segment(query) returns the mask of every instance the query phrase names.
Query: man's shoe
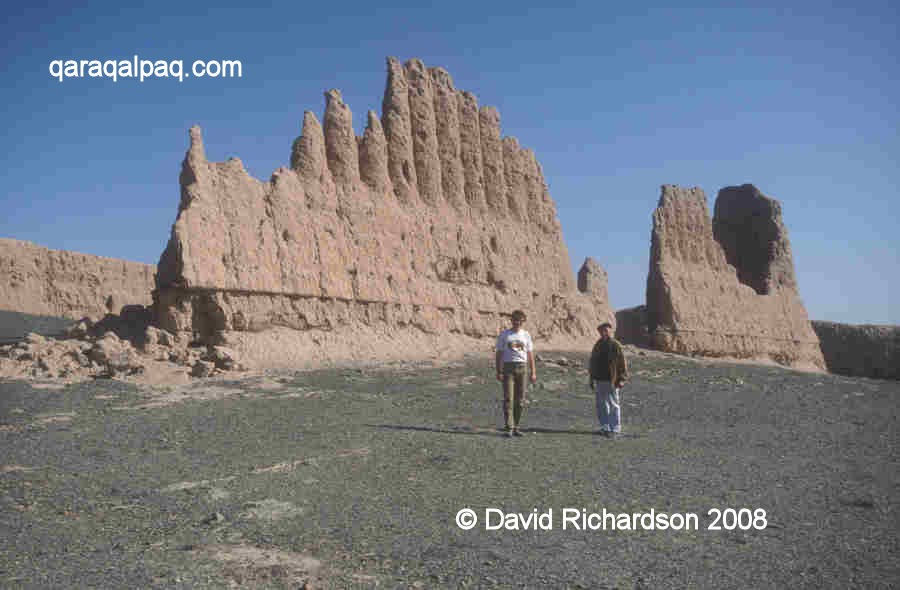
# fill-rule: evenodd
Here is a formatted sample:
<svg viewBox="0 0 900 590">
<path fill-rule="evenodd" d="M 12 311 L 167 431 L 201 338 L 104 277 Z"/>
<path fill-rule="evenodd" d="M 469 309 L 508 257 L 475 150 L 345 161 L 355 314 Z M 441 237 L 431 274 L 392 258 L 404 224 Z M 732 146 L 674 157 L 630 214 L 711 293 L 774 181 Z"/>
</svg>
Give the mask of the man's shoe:
<svg viewBox="0 0 900 590">
<path fill-rule="evenodd" d="M 513 436 L 520 437 L 524 436 L 523 435 L 521 431 L 517 428 L 514 428 L 512 432 Z"/>
</svg>

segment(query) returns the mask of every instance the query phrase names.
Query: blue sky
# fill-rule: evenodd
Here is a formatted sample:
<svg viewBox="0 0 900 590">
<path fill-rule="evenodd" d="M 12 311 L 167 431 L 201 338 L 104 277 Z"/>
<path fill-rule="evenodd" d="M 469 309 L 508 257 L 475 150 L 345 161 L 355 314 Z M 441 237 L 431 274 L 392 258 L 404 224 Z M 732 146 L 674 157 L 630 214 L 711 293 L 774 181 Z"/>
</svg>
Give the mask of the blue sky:
<svg viewBox="0 0 900 590">
<path fill-rule="evenodd" d="M 574 269 L 591 255 L 609 271 L 611 304 L 617 309 L 644 303 L 652 216 L 662 183 L 702 187 L 712 205 L 720 187 L 750 183 L 782 203 L 802 296 L 811 318 L 852 323 L 900 324 L 900 264 L 898 231 L 900 186 L 900 8 L 893 2 L 708 3 L 462 2 L 449 3 L 293 2 L 270 8 L 227 2 L 211 4 L 158 2 L 135 9 L 116 3 L 31 3 L 2 8 L 3 96 L 3 199 L 0 236 L 29 240 L 48 247 L 156 263 L 167 241 L 179 200 L 178 176 L 191 124 L 202 126 L 209 159 L 241 158 L 252 175 L 264 180 L 287 162 L 305 110 L 323 113 L 325 89 L 340 88 L 360 133 L 369 108 L 379 113 L 385 82 L 385 57 L 416 58 L 449 71 L 457 88 L 473 91 L 481 104 L 498 107 L 503 131 L 535 151 L 555 200 Z M 241 60 L 243 77 L 168 79 L 54 79 L 48 67 L 56 59 L 131 59 L 136 53 L 141 59 L 160 60 Z"/>
</svg>

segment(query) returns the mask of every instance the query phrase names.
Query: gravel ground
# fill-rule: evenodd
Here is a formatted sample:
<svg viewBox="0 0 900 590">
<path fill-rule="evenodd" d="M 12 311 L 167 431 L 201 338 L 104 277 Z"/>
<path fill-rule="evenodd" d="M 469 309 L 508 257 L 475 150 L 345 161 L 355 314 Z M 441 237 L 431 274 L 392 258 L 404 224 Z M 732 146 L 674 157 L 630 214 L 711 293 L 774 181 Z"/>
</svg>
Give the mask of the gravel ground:
<svg viewBox="0 0 900 590">
<path fill-rule="evenodd" d="M 276 372 L 155 389 L 105 379 L 69 385 L 0 381 L 0 587 L 7 588 L 685 588 L 892 588 L 900 586 L 900 479 L 897 418 L 900 383 L 792 371 L 768 366 L 703 362 L 642 352 L 630 356 L 633 379 L 622 395 L 624 435 L 613 441 L 595 434 L 593 395 L 586 390 L 585 355 L 551 354 L 538 367 L 539 377 L 524 419 L 526 434 L 521 440 L 502 437 L 498 386 L 490 358 L 301 372 Z M 697 530 L 623 529 L 576 530 L 562 519 L 566 509 L 593 514 L 696 513 Z M 552 514 L 552 528 L 489 529 L 502 519 L 510 527 L 515 516 Z M 473 509 L 479 521 L 470 531 L 458 528 L 455 517 L 463 507 Z M 722 511 L 721 530 L 710 530 L 716 509 Z M 732 526 L 738 513 L 746 530 Z"/>
</svg>

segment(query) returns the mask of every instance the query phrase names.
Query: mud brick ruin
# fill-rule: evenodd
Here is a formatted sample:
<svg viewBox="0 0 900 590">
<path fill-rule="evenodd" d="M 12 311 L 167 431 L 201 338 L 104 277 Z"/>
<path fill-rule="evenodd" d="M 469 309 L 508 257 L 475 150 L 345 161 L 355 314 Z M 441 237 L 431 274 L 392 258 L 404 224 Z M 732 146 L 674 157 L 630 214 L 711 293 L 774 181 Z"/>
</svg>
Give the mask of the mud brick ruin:
<svg viewBox="0 0 900 590">
<path fill-rule="evenodd" d="M 381 119 L 369 111 L 363 137 L 354 136 L 351 112 L 336 89 L 328 92 L 322 125 L 311 111 L 304 114 L 302 134 L 294 143 L 289 168 L 278 168 L 267 183 L 252 178 L 236 158 L 220 164 L 207 161 L 199 128 L 191 128 L 191 145 L 183 164 L 181 205 L 171 238 L 159 262 L 155 312 L 159 327 L 175 333 L 188 332 L 210 341 L 227 332 L 256 332 L 276 326 L 299 330 L 351 330 L 360 325 L 388 331 L 412 329 L 428 334 L 461 334 L 474 337 L 493 336 L 508 323 L 505 317 L 517 307 L 527 311 L 531 333 L 545 340 L 590 341 L 598 322 L 614 319 L 607 301 L 606 274 L 592 261 L 590 290 L 578 291 L 554 205 L 533 151 L 521 148 L 515 138 L 501 136 L 499 113 L 491 107 L 479 107 L 474 95 L 456 89 L 448 73 L 413 59 L 404 65 L 390 58 Z"/>
<path fill-rule="evenodd" d="M 309 366 L 341 360 L 371 360 L 487 350 L 513 309 L 526 310 L 529 330 L 543 349 L 590 349 L 598 323 L 618 324 L 617 337 L 628 343 L 685 355 L 765 360 L 791 366 L 886 378 L 897 377 L 898 328 L 810 322 L 799 294 L 791 250 L 780 204 L 749 184 L 720 190 L 711 218 L 702 189 L 665 185 L 654 215 L 645 304 L 612 312 L 603 262 L 587 258 L 575 277 L 556 210 L 535 153 L 501 133 L 499 112 L 455 87 L 448 72 L 413 59 L 403 64 L 389 57 L 381 117 L 369 110 L 362 137 L 355 136 L 351 111 L 337 90 L 326 91 L 323 117 L 305 112 L 300 135 L 285 153 L 289 166 L 276 169 L 267 182 L 250 177 L 239 159 L 208 162 L 200 129 L 194 126 L 180 175 L 181 199 L 169 241 L 157 266 L 43 248 L 27 242 L 0 238 L 0 312 L 30 316 L 9 322 L 18 326 L 36 325 L 32 317 L 70 318 L 66 346 L 56 346 L 35 333 L 0 348 L 3 375 L 132 374 L 153 362 L 173 362 L 201 376 L 238 367 Z"/>
<path fill-rule="evenodd" d="M 791 250 L 779 203 L 763 195 L 752 185 L 722 188 L 716 201 L 714 218 L 710 218 L 702 189 L 664 185 L 657 209 L 654 213 L 646 302 L 647 330 L 651 346 L 660 350 L 699 356 L 723 356 L 754 359 L 770 359 L 787 366 L 826 369 L 819 342 L 797 291 Z"/>
</svg>

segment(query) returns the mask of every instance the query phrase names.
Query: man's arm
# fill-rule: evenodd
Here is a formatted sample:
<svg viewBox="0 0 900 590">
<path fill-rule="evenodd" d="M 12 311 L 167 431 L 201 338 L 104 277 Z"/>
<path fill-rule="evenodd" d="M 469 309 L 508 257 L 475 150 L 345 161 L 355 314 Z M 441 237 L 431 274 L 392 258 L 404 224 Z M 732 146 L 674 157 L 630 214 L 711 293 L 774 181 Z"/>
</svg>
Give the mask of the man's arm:
<svg viewBox="0 0 900 590">
<path fill-rule="evenodd" d="M 537 381 L 536 371 L 535 358 L 533 350 L 527 353 L 530 370 L 530 378 L 533 383 Z"/>
<path fill-rule="evenodd" d="M 622 346 L 617 342 L 616 348 L 617 378 L 616 387 L 623 387 L 629 376 L 627 364 Z"/>
<path fill-rule="evenodd" d="M 495 354 L 495 363 L 497 379 L 499 381 L 503 381 L 503 371 L 502 360 L 503 354 L 502 350 L 497 350 Z"/>
</svg>

